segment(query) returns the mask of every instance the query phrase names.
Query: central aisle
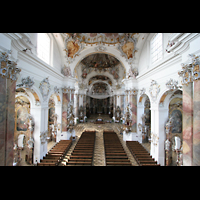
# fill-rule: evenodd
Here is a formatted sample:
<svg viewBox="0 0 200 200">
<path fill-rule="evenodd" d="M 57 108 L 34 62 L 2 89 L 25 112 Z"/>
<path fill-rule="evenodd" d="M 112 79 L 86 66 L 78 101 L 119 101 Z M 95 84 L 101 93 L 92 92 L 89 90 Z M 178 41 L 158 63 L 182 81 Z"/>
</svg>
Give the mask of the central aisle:
<svg viewBox="0 0 200 200">
<path fill-rule="evenodd" d="M 133 166 L 138 166 L 137 162 L 136 161 L 130 152 L 126 145 L 125 141 L 123 141 L 123 136 L 121 135 L 120 134 L 119 124 L 114 123 L 96 124 L 89 122 L 85 123 L 81 123 L 79 124 L 75 127 L 76 135 L 79 138 L 84 131 L 96 131 L 96 137 L 94 153 L 93 164 L 95 166 L 105 166 L 105 154 L 104 147 L 103 134 L 103 130 L 114 130 L 118 136 L 123 147 L 127 155 Z"/>
</svg>

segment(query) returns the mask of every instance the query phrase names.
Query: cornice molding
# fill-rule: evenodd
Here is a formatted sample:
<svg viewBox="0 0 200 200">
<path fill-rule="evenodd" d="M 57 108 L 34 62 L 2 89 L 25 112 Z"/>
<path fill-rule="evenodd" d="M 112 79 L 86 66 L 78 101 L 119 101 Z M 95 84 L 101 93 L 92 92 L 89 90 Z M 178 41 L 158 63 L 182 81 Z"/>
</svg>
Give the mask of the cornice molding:
<svg viewBox="0 0 200 200">
<path fill-rule="evenodd" d="M 43 61 L 39 58 L 33 54 L 29 53 L 26 53 L 21 51 L 19 52 L 18 53 L 18 59 L 20 59 L 31 64 L 32 65 L 33 65 L 37 68 L 54 77 L 59 79 L 63 79 L 64 77 L 64 75 L 59 72 L 59 70 L 55 68 L 54 68 Z M 25 70 L 28 72 L 28 71 L 26 68 Z M 23 67 L 20 68 L 23 69 Z M 31 70 L 30 73 L 32 73 Z"/>
<path fill-rule="evenodd" d="M 164 60 L 153 68 L 150 68 L 148 71 L 144 70 L 147 72 L 141 73 L 140 71 L 140 73 L 136 78 L 136 80 L 141 81 L 156 73 L 157 73 L 167 67 L 175 63 L 180 61 L 181 63 L 182 57 L 181 55 L 173 55 L 169 57 Z"/>
</svg>

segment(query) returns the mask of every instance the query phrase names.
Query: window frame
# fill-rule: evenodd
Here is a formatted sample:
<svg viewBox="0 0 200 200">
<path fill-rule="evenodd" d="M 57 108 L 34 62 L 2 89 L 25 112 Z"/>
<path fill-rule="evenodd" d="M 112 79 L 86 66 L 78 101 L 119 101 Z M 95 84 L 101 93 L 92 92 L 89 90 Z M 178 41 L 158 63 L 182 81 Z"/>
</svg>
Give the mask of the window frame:
<svg viewBox="0 0 200 200">
<path fill-rule="evenodd" d="M 157 33 L 153 35 L 150 41 L 150 55 L 151 65 L 153 65 L 159 61 L 163 59 L 164 50 L 163 47 L 164 40 L 163 35 L 163 33 Z M 153 41 L 158 34 L 161 34 L 161 38 L 162 36 L 161 40 L 162 44 L 160 45 L 159 46 L 157 49 L 161 48 L 161 49 L 155 56 L 158 58 L 154 60 L 153 59 L 153 54 L 156 50 L 154 48 L 154 52 L 153 53 L 153 48 L 152 45 L 153 47 L 153 42 L 157 43 L 158 45 L 158 42 L 154 41 Z M 161 55 L 158 57 L 158 56 L 160 52 Z"/>
<path fill-rule="evenodd" d="M 40 33 L 37 33 L 37 55 L 40 59 L 46 63 L 46 64 L 51 65 L 52 59 L 51 61 L 51 56 L 52 52 L 51 54 L 52 50 L 52 39 L 48 33 L 42 33 L 43 34 L 45 34 L 49 39 L 49 52 L 48 50 L 49 57 L 48 62 L 46 59 L 42 58 L 42 57 L 39 53 L 39 39 L 38 38 L 39 34 L 42 34 Z"/>
</svg>

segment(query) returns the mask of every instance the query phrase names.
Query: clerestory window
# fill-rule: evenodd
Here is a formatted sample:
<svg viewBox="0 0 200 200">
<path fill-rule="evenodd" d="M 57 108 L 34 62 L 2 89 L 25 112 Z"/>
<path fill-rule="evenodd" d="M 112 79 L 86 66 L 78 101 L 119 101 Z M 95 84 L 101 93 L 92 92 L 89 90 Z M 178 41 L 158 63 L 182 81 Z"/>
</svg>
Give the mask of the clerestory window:
<svg viewBox="0 0 200 200">
<path fill-rule="evenodd" d="M 50 64 L 50 37 L 45 33 L 38 33 L 37 36 L 37 51 L 38 57 L 48 64 Z"/>
<path fill-rule="evenodd" d="M 153 63 L 161 59 L 162 59 L 163 55 L 163 46 L 162 37 L 162 33 L 156 33 L 158 34 L 154 35 L 151 41 L 151 62 Z"/>
</svg>

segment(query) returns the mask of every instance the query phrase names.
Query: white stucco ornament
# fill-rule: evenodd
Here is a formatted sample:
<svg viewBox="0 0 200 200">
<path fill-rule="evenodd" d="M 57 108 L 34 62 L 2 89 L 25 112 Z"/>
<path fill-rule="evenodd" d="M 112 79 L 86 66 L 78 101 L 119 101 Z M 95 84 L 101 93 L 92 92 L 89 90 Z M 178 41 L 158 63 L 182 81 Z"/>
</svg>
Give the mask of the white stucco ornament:
<svg viewBox="0 0 200 200">
<path fill-rule="evenodd" d="M 160 85 L 158 85 L 158 83 L 154 80 L 152 80 L 151 83 L 149 90 L 151 96 L 153 101 L 156 101 L 158 95 L 160 91 Z"/>
<path fill-rule="evenodd" d="M 48 78 L 48 77 L 42 80 L 44 81 L 41 82 L 39 87 L 43 97 L 43 100 L 46 101 L 48 96 L 51 89 L 50 88 L 50 84 Z"/>
</svg>

